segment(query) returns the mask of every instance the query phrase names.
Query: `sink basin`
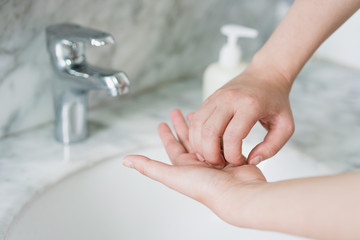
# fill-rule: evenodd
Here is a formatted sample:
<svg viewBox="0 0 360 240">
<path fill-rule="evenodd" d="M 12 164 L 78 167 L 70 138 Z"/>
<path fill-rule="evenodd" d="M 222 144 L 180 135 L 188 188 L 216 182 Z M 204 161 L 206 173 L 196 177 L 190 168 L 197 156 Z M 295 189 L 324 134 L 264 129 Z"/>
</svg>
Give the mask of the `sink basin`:
<svg viewBox="0 0 360 240">
<path fill-rule="evenodd" d="M 189 240 L 194 239 L 200 240 L 207 239 L 274 239 L 278 240 L 305 239 L 298 237 L 279 233 L 237 228 L 222 221 L 208 209 L 199 203 L 189 198 L 171 190 L 161 184 L 148 179 L 131 169 L 126 168 L 121 165 L 122 155 L 118 158 L 106 161 L 91 168 L 79 172 L 70 177 L 63 180 L 38 196 L 25 206 L 11 225 L 6 236 L 6 240 L 65 240 L 75 240 L 84 239 L 88 240 L 137 239 L 169 239 L 176 240 L 185 239 Z M 274 158 L 259 165 L 268 179 L 272 181 L 294 177 L 311 176 L 332 173 L 329 169 L 303 155 L 294 149 L 285 148 Z M 166 160 L 167 156 L 163 149 L 159 147 L 150 147 L 137 152 L 155 159 Z M 249 146 L 245 146 L 245 150 L 250 150 Z"/>
</svg>

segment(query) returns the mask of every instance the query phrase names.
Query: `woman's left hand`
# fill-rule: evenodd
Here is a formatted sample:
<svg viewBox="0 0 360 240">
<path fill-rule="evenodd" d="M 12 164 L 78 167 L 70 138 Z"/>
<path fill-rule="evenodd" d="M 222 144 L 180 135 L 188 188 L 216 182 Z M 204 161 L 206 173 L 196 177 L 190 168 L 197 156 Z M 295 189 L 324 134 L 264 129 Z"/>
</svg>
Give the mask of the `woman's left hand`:
<svg viewBox="0 0 360 240">
<path fill-rule="evenodd" d="M 206 205 L 225 221 L 238 226 L 242 226 L 241 215 L 241 209 L 254 197 L 258 189 L 266 184 L 266 179 L 260 170 L 254 165 L 233 166 L 229 164 L 222 169 L 217 169 L 209 165 L 204 161 L 200 161 L 193 152 L 190 146 L 189 137 L 189 131 L 187 123 L 179 110 L 174 110 L 171 114 L 171 118 L 177 137 L 175 137 L 167 124 L 163 123 L 159 125 L 158 130 L 162 142 L 173 165 L 170 165 L 138 155 L 130 155 L 125 157 L 123 161 L 124 165 L 135 169 L 144 175 L 165 185 Z"/>
</svg>

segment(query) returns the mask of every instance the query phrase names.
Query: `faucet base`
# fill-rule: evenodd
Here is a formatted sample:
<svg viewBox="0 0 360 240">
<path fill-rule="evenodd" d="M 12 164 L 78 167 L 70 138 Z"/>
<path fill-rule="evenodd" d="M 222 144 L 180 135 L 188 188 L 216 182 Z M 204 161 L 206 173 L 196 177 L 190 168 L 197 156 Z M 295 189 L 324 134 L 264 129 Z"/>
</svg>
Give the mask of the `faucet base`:
<svg viewBox="0 0 360 240">
<path fill-rule="evenodd" d="M 65 144 L 69 144 L 82 141 L 87 138 L 88 133 L 87 128 L 87 92 L 79 90 L 70 90 L 61 93 L 55 101 L 55 137 L 58 142 Z"/>
</svg>

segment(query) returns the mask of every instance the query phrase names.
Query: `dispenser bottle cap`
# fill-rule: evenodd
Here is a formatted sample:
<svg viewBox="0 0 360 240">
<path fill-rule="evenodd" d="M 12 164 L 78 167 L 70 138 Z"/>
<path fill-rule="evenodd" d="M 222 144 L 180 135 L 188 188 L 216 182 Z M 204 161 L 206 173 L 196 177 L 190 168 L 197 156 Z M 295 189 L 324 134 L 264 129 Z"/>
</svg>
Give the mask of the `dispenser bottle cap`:
<svg viewBox="0 0 360 240">
<path fill-rule="evenodd" d="M 256 38 L 258 34 L 258 31 L 254 29 L 238 25 L 230 24 L 229 25 L 225 25 L 221 27 L 221 33 L 227 36 L 227 42 L 222 48 L 220 52 L 219 60 L 220 64 L 227 67 L 231 67 L 235 66 L 240 63 L 242 55 L 242 52 L 240 47 L 237 43 L 238 38 L 242 37 L 245 38 Z"/>
</svg>

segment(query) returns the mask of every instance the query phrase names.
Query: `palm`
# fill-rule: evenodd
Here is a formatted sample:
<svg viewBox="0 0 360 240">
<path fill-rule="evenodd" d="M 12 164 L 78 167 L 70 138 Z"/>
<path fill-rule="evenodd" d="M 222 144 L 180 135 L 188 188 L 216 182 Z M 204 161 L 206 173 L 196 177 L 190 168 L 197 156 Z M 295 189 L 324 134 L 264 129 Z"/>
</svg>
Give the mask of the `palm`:
<svg viewBox="0 0 360 240">
<path fill-rule="evenodd" d="M 203 183 L 207 179 L 211 181 L 222 182 L 224 181 L 228 183 L 231 182 L 235 185 L 241 182 L 248 183 L 254 181 L 264 181 L 265 179 L 263 175 L 257 167 L 253 165 L 234 166 L 227 164 L 224 168 L 220 169 L 212 167 L 208 163 L 200 161 L 194 153 L 184 152 L 176 156 L 171 159 L 174 168 L 176 168 L 180 171 L 189 171 L 193 172 L 194 177 L 202 180 Z"/>
<path fill-rule="evenodd" d="M 219 206 L 230 206 L 231 197 L 227 195 L 233 189 L 257 182 L 266 182 L 265 178 L 259 169 L 253 165 L 233 166 L 229 164 L 225 165 L 223 169 L 218 169 L 211 166 L 204 161 L 200 161 L 196 155 L 192 150 L 189 142 L 188 133 L 189 131 L 188 126 L 180 111 L 172 111 L 171 118 L 177 137 L 177 139 L 173 134 L 168 125 L 164 123 L 160 124 L 158 129 L 161 140 L 173 165 L 169 165 L 140 156 L 135 155 L 126 157 L 125 161 L 131 160 L 131 167 L 133 167 L 145 175 L 157 181 L 161 182 L 171 188 L 203 203 L 222 216 L 221 211 L 217 210 Z"/>
</svg>

